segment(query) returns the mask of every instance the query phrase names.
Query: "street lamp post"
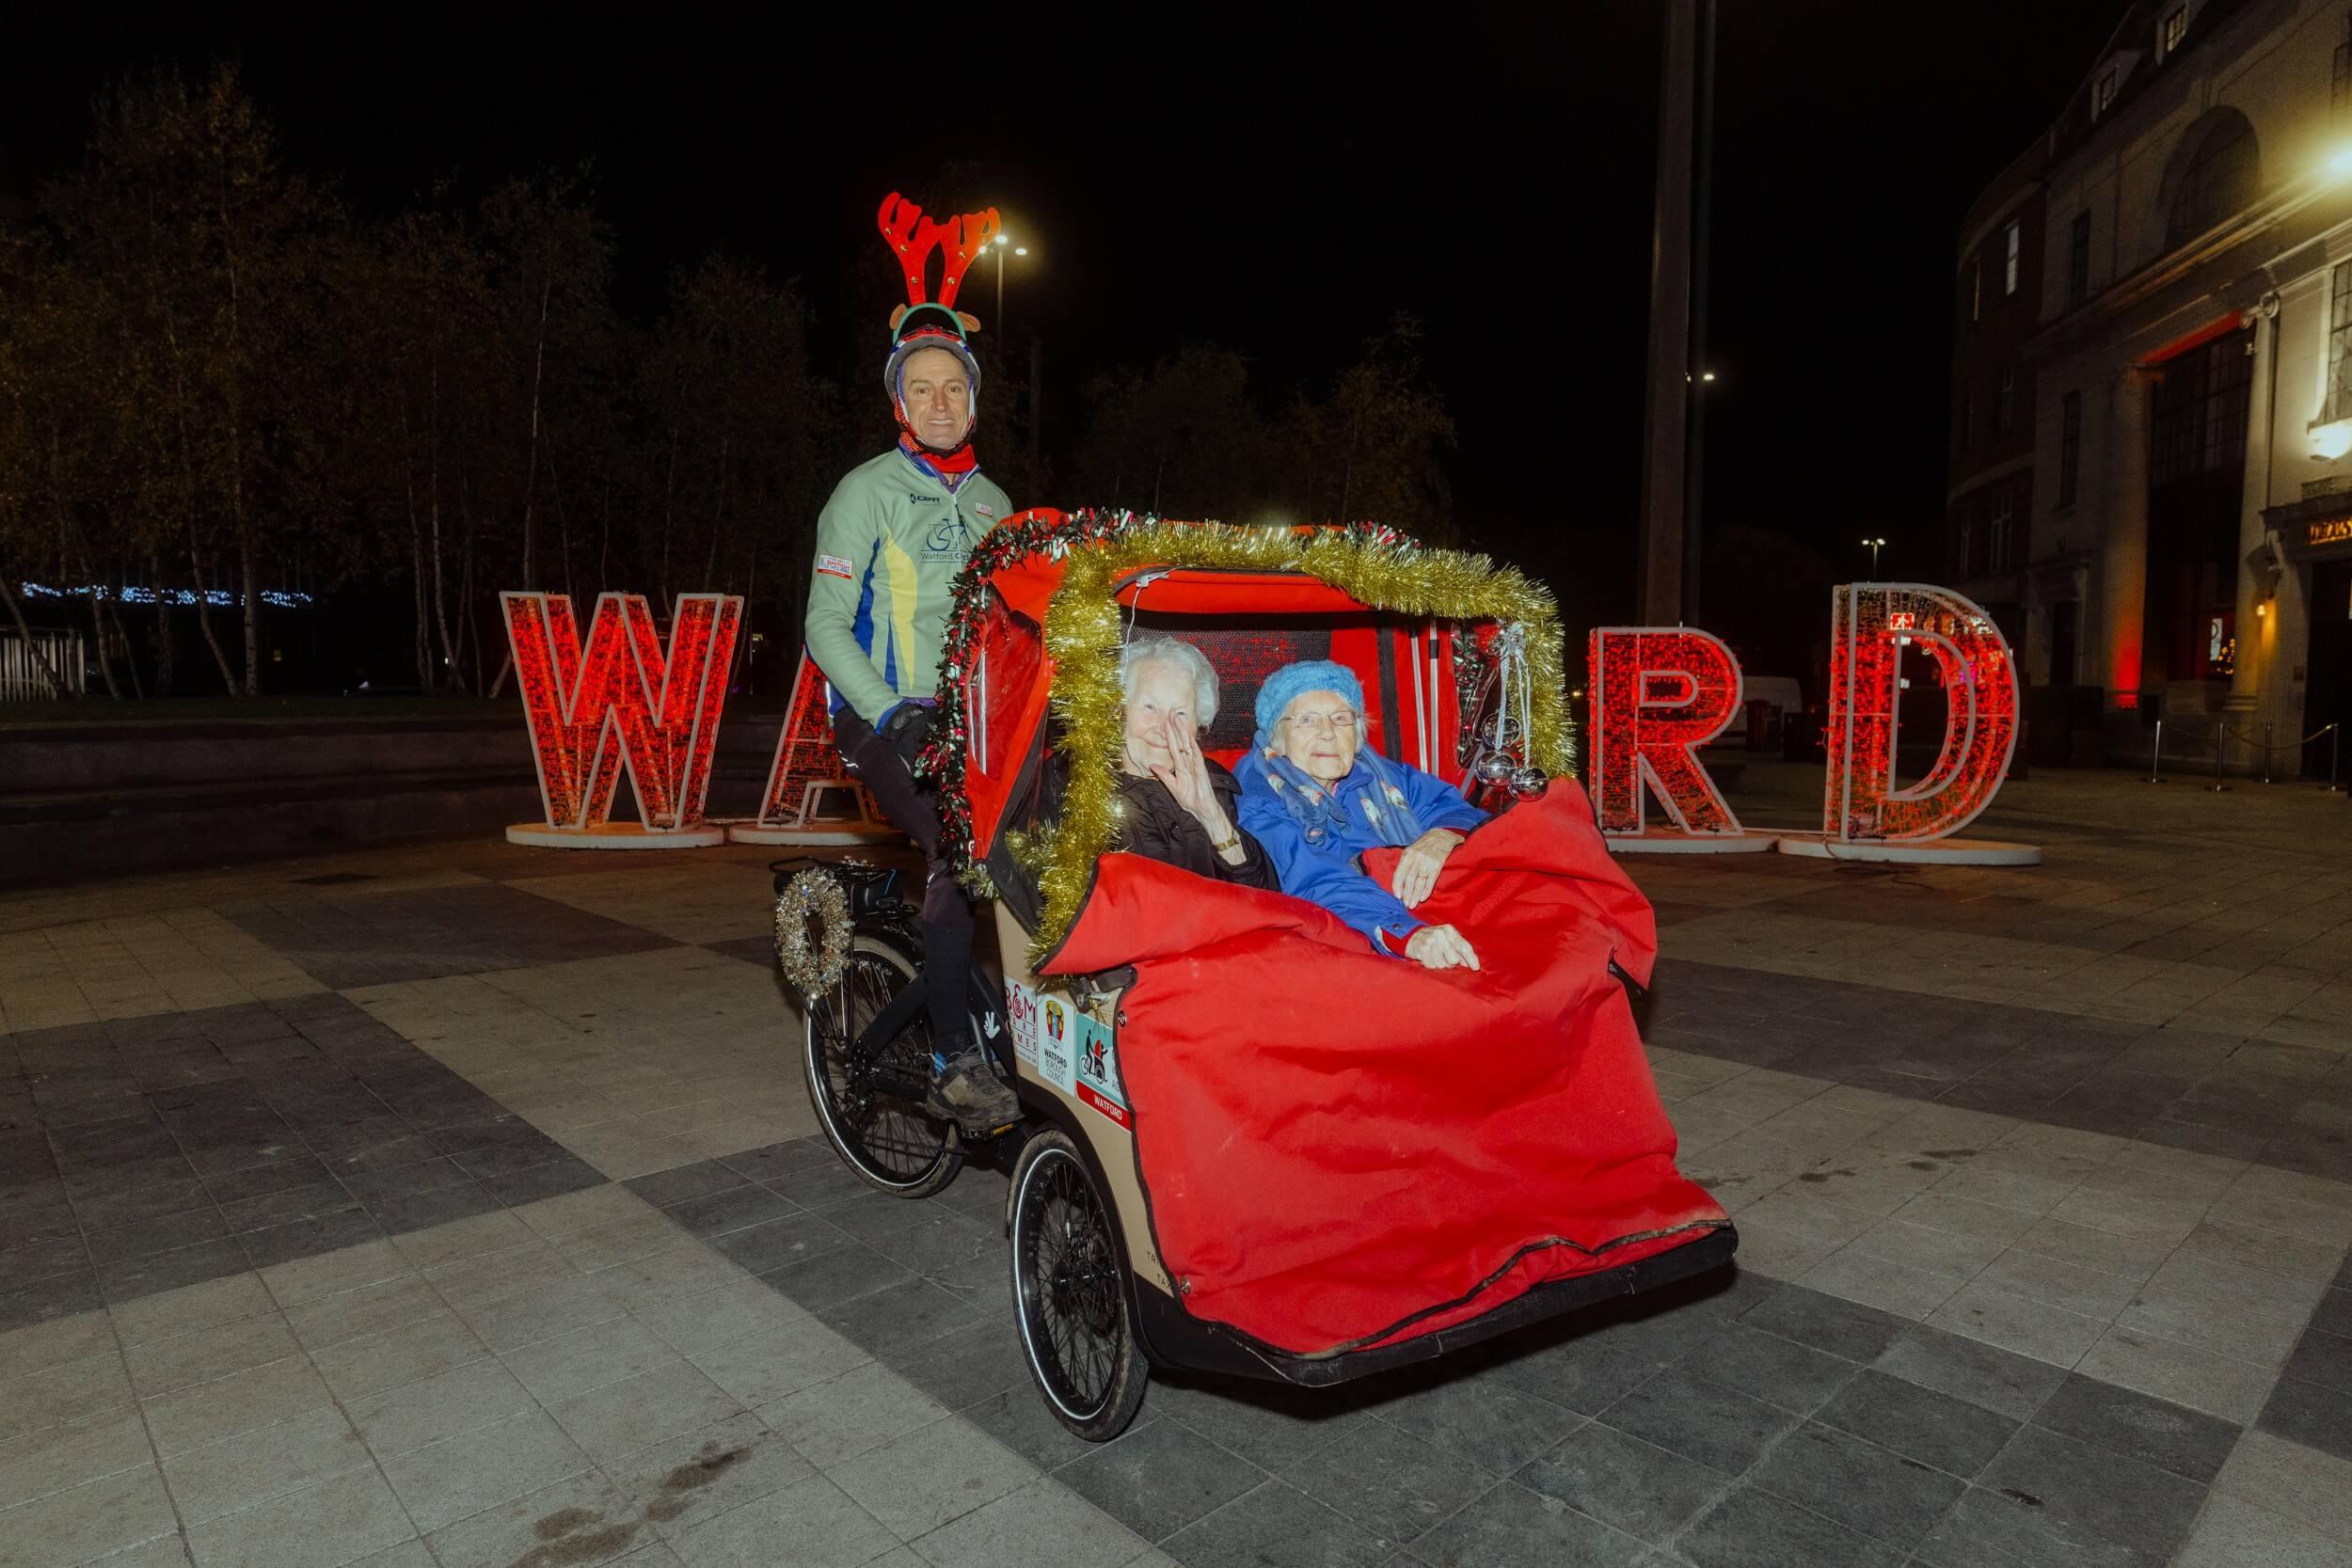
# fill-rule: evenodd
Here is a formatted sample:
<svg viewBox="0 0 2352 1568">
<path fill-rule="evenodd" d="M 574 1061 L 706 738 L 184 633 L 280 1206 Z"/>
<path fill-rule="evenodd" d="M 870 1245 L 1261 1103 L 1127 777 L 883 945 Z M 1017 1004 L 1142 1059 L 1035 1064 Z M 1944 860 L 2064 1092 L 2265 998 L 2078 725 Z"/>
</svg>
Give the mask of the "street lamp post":
<svg viewBox="0 0 2352 1568">
<path fill-rule="evenodd" d="M 996 261 L 996 311 L 995 329 L 1001 334 L 1004 329 L 1004 284 L 1006 249 L 1009 245 L 1009 236 L 1000 231 L 993 240 Z M 1012 255 L 1024 257 L 1028 254 L 1027 246 L 1010 246 Z"/>
<path fill-rule="evenodd" d="M 1883 537 L 1867 537 L 1859 542 L 1871 550 L 1871 574 L 1874 579 L 1878 574 L 1879 552 L 1888 542 Z"/>
</svg>

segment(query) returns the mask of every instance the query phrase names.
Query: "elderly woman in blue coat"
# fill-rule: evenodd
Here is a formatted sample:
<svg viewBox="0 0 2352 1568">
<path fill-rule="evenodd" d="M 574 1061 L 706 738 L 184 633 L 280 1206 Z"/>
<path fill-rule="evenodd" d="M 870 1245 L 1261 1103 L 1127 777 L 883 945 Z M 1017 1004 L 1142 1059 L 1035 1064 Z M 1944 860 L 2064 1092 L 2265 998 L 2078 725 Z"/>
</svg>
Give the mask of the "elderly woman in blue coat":
<svg viewBox="0 0 2352 1568">
<path fill-rule="evenodd" d="M 1363 748 L 1364 702 L 1358 676 L 1336 661 L 1315 660 L 1286 665 L 1267 679 L 1257 693 L 1255 744 L 1235 769 L 1242 784 L 1241 824 L 1261 842 L 1279 872 L 1282 891 L 1321 905 L 1365 937 L 1377 952 L 1414 959 L 1427 968 L 1479 967 L 1477 953 L 1453 925 L 1426 925 L 1411 912 L 1431 892 L 1448 856 L 1486 816 L 1444 781 Z M 1359 855 L 1383 845 L 1404 847 L 1391 886 L 1382 886 L 1359 867 Z"/>
</svg>

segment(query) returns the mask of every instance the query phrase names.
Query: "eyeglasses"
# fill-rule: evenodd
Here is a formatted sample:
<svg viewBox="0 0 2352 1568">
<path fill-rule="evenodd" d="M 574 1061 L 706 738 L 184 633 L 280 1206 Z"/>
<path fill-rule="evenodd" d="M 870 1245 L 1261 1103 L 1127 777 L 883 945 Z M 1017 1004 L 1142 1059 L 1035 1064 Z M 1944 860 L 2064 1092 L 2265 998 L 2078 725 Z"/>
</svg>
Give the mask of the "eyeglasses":
<svg viewBox="0 0 2352 1568">
<path fill-rule="evenodd" d="M 1313 731 L 1328 728 L 1338 735 L 1351 735 L 1355 730 L 1359 721 L 1357 713 L 1349 710 L 1342 710 L 1333 714 L 1305 713 L 1286 717 L 1282 722 L 1303 730 Z"/>
</svg>

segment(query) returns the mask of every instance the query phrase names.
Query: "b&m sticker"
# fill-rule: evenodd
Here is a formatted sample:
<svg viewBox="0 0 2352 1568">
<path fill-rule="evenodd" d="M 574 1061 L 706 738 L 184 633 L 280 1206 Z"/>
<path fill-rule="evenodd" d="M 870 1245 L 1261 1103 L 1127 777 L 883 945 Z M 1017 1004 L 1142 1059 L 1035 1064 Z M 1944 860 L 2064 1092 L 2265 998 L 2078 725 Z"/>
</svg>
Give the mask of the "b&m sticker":
<svg viewBox="0 0 2352 1568">
<path fill-rule="evenodd" d="M 1008 1017 L 1010 1022 L 1015 1054 L 1020 1061 L 1033 1065 L 1038 1061 L 1039 1010 L 1038 993 L 1029 988 L 1009 980 L 1004 985 Z"/>
</svg>

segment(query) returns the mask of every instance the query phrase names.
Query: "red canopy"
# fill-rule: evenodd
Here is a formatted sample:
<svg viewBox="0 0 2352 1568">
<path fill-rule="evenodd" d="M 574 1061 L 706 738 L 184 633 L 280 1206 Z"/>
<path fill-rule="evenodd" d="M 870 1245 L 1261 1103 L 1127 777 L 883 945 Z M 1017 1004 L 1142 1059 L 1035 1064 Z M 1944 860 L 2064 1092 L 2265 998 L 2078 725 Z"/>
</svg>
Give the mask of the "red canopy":
<svg viewBox="0 0 2352 1568">
<path fill-rule="evenodd" d="M 1368 741 L 1384 753 L 1459 784 L 1464 775 L 1454 754 L 1459 705 L 1454 692 L 1454 624 L 1412 620 L 1376 609 L 1307 573 L 1239 571 L 1153 562 L 1121 575 L 1112 597 L 1136 626 L 1183 637 L 1200 648 L 1219 673 L 1223 700 L 1205 750 L 1228 763 L 1249 742 L 1251 701 L 1263 676 L 1297 658 L 1330 658 L 1352 669 L 1367 691 Z M 1041 751 L 1056 667 L 1041 630 L 1066 573 L 1063 560 L 1037 550 L 1001 566 L 981 579 L 988 594 L 971 668 L 963 673 L 969 740 L 964 775 L 975 860 L 987 860 L 1030 757 Z"/>
</svg>

